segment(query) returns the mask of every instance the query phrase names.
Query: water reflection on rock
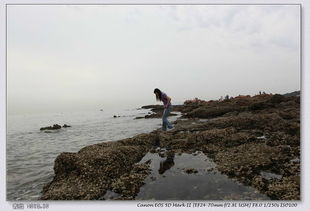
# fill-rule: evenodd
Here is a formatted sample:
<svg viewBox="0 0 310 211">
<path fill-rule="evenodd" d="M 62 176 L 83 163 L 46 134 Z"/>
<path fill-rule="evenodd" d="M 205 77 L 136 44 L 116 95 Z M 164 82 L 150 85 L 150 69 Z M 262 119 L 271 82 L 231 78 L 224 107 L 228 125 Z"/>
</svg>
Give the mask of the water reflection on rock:
<svg viewBox="0 0 310 211">
<path fill-rule="evenodd" d="M 160 162 L 160 167 L 158 171 L 160 175 L 161 174 L 162 174 L 173 166 L 174 166 L 174 157 L 175 155 L 173 151 L 169 151 L 167 152 L 167 156 L 166 160 Z"/>
<path fill-rule="evenodd" d="M 145 184 L 141 187 L 139 192 L 135 199 L 140 200 L 268 200 L 268 197 L 258 192 L 252 187 L 245 186 L 231 179 L 217 171 L 215 163 L 202 153 L 201 152 L 192 154 L 184 153 L 176 153 L 172 150 L 170 150 L 165 152 L 166 156 L 165 158 L 160 157 L 158 153 L 147 153 L 145 157 L 140 162 L 142 163 L 148 160 L 153 160 L 150 164 L 151 172 L 149 176 L 144 180 Z M 190 174 L 185 171 L 189 169 L 194 169 L 195 173 Z"/>
</svg>

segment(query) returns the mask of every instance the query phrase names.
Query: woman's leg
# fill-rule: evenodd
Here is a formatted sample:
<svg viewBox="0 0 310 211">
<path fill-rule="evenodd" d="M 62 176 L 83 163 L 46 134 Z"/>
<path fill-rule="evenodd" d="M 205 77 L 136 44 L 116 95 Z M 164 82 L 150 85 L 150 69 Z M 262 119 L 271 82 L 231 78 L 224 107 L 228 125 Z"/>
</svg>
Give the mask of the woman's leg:
<svg viewBox="0 0 310 211">
<path fill-rule="evenodd" d="M 168 112 L 167 117 L 168 119 L 168 116 L 170 113 L 172 109 L 172 105 L 171 104 L 168 108 Z M 173 128 L 171 124 L 168 120 L 167 118 L 167 126 L 169 129 Z"/>
<path fill-rule="evenodd" d="M 167 123 L 168 119 L 167 121 L 168 112 L 167 114 L 167 109 L 164 109 L 163 115 L 162 118 L 162 123 L 163 121 L 162 126 L 162 130 L 165 131 L 167 130 Z"/>
<path fill-rule="evenodd" d="M 167 118 L 171 110 L 171 106 L 167 107 L 169 108 L 164 109 L 162 120 L 163 120 L 163 126 L 162 128 L 165 132 L 168 126 L 169 130 L 170 128 L 171 130 L 172 126 L 168 120 Z"/>
</svg>

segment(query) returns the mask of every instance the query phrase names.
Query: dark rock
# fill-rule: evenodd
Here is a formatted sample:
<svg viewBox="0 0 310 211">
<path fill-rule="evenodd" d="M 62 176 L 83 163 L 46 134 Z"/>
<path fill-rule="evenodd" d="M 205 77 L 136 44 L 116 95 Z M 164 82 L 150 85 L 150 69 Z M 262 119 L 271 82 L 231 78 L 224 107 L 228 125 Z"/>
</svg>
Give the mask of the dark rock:
<svg viewBox="0 0 310 211">
<path fill-rule="evenodd" d="M 43 188 L 43 193 L 40 199 L 47 200 L 84 200 L 97 199 L 104 195 L 106 191 L 112 185 L 112 179 L 116 179 L 125 174 L 131 171 L 133 165 L 141 159 L 148 150 L 151 144 L 152 135 L 148 135 L 148 139 L 142 138 L 144 135 L 140 135 L 133 138 L 122 140 L 123 141 L 105 143 L 88 146 L 82 149 L 77 153 L 62 153 L 56 158 L 54 168 L 55 176 L 53 180 Z"/>
<path fill-rule="evenodd" d="M 150 164 L 151 163 L 151 159 L 150 159 L 146 161 L 145 164 Z"/>
<path fill-rule="evenodd" d="M 267 194 L 273 199 L 290 200 L 294 199 L 295 200 L 300 200 L 300 177 L 298 176 L 292 176 L 288 177 L 285 177 L 280 180 L 281 181 L 277 180 L 275 181 L 269 185 L 268 186 Z"/>
<path fill-rule="evenodd" d="M 237 107 L 233 105 L 231 106 L 226 106 L 210 107 L 206 106 L 204 107 L 200 107 L 184 115 L 184 117 L 191 118 L 195 117 L 202 118 L 212 118 L 224 115 L 225 114 L 230 112 L 237 111 L 245 109 L 246 108 L 241 107 Z"/>
<path fill-rule="evenodd" d="M 184 171 L 188 174 L 193 174 L 194 172 L 194 174 L 198 173 L 198 170 L 197 170 L 193 168 L 189 168 L 191 169 L 187 169 Z"/>
<path fill-rule="evenodd" d="M 64 124 L 62 127 L 65 128 L 70 127 L 72 126 Z"/>
<path fill-rule="evenodd" d="M 55 124 L 52 126 L 44 127 L 40 128 L 41 132 L 43 130 L 56 130 L 61 129 L 61 126 L 57 124 Z"/>
<path fill-rule="evenodd" d="M 149 175 L 151 170 L 149 169 L 149 165 L 145 164 L 135 164 L 130 172 L 122 175 L 121 177 L 113 181 L 111 185 L 113 191 L 122 195 L 121 196 L 121 197 L 117 199 L 126 200 L 133 200 L 139 191 L 140 188 L 144 183 L 145 178 Z"/>
<path fill-rule="evenodd" d="M 286 100 L 285 96 L 278 94 L 274 94 L 276 95 L 273 95 L 269 101 L 270 102 L 274 104 L 278 104 Z"/>
<path fill-rule="evenodd" d="M 150 115 L 145 115 L 145 117 L 143 117 L 147 119 L 150 118 L 162 118 L 163 112 L 161 111 L 157 113 L 148 114 Z M 177 114 L 173 113 L 170 112 L 168 116 L 177 116 Z"/>
<path fill-rule="evenodd" d="M 287 97 L 296 96 L 300 96 L 300 91 L 295 91 L 293 92 L 284 94 L 283 96 Z"/>
<path fill-rule="evenodd" d="M 151 109 L 151 112 L 147 112 L 149 113 L 143 117 L 146 118 L 162 118 L 163 113 L 164 109 L 165 108 L 161 105 L 146 105 L 148 106 L 143 106 L 140 108 L 145 109 Z M 169 116 L 176 116 L 177 114 L 170 112 Z M 175 111 L 175 106 L 173 106 L 172 109 L 173 110 Z M 179 108 L 178 105 L 177 108 Z"/>
<path fill-rule="evenodd" d="M 143 119 L 145 117 L 137 117 L 134 119 Z"/>
<path fill-rule="evenodd" d="M 143 106 L 140 108 L 145 109 L 161 109 L 164 107 L 161 105 L 145 105 L 147 106 Z"/>
<path fill-rule="evenodd" d="M 257 102 L 253 103 L 249 106 L 249 110 L 255 110 L 253 111 L 257 110 L 260 110 L 268 108 L 268 105 L 264 102 L 260 102 L 256 103 Z"/>
</svg>

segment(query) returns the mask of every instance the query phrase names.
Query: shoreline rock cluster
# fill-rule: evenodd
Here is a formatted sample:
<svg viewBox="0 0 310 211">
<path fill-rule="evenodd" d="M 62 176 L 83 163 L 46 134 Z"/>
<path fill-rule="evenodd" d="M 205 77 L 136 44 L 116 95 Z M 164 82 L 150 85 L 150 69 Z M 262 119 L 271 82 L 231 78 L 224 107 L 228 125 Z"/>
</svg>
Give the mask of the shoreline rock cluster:
<svg viewBox="0 0 310 211">
<path fill-rule="evenodd" d="M 151 113 L 150 111 L 148 114 L 143 117 L 139 116 L 134 119 L 141 119 L 146 118 L 144 119 L 153 118 L 162 118 L 163 113 L 164 109 L 162 105 L 145 105 L 147 106 L 142 106 L 141 109 L 151 109 Z M 180 105 L 173 105 L 173 111 L 179 111 Z M 168 116 L 177 116 L 177 114 L 172 112 L 170 112 Z"/>
<path fill-rule="evenodd" d="M 53 126 L 49 126 L 40 128 L 40 131 L 47 130 L 57 130 L 62 128 L 63 126 L 63 128 L 72 127 L 70 126 L 66 124 L 65 124 L 62 126 L 58 124 L 54 124 Z"/>
<path fill-rule="evenodd" d="M 241 96 L 219 101 L 188 101 L 183 105 L 174 107 L 174 110 L 182 113 L 182 118 L 175 121 L 173 130 L 165 132 L 159 130 L 114 142 L 106 142 L 85 147 L 76 153 L 62 153 L 56 158 L 54 167 L 55 175 L 54 179 L 44 187 L 41 198 L 45 200 L 91 200 L 102 199 L 108 190 L 121 194 L 117 199 L 134 199 L 148 173 L 148 163 L 138 164 L 148 151 L 153 151 L 156 146 L 169 148 L 174 153 L 194 153 L 200 150 L 217 164 L 216 169 L 222 173 L 246 185 L 252 186 L 274 200 L 300 200 L 300 96 L 269 95 L 264 94 L 253 96 Z"/>
</svg>

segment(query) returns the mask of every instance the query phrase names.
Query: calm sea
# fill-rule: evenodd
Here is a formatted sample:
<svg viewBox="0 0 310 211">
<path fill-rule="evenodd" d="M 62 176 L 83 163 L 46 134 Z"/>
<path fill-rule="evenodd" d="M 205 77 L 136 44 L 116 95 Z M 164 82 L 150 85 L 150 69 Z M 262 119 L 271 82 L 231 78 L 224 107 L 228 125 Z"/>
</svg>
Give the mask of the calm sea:
<svg viewBox="0 0 310 211">
<path fill-rule="evenodd" d="M 139 134 L 153 131 L 161 126 L 161 119 L 140 119 L 134 120 L 135 117 L 145 115 L 150 111 L 145 109 L 141 110 L 131 109 L 108 111 L 66 112 L 58 113 L 23 115 L 8 115 L 7 120 L 7 141 L 6 145 L 7 153 L 7 200 L 36 200 L 40 197 L 43 186 L 47 183 L 51 181 L 54 175 L 53 168 L 55 158 L 62 152 L 76 152 L 85 146 L 108 141 L 114 141 L 130 137 Z M 61 125 L 66 124 L 72 126 L 48 133 L 38 130 L 42 127 L 50 126 L 57 123 Z M 169 118 L 172 121 L 178 117 L 174 116 Z M 119 118 L 114 118 L 113 115 L 119 115 Z"/>
</svg>

